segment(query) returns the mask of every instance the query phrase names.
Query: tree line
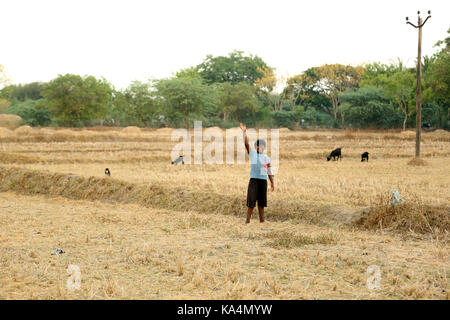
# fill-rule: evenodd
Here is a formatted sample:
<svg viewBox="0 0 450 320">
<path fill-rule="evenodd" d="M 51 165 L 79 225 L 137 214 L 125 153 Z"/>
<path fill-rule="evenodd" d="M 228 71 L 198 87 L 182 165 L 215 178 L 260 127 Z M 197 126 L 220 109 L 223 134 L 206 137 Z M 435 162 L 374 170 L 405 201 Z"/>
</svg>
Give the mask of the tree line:
<svg viewBox="0 0 450 320">
<path fill-rule="evenodd" d="M 180 70 L 173 77 L 146 81 L 134 81 L 126 89 L 117 90 L 106 79 L 72 74 L 61 75 L 46 83 L 37 82 L 15 85 L 6 85 L 0 92 L 0 113 L 16 114 L 22 117 L 24 123 L 34 126 L 73 126 L 78 127 L 100 125 L 155 127 L 192 127 L 193 120 L 202 120 L 205 126 L 233 127 L 243 122 L 251 126 L 268 127 L 288 127 L 292 128 L 310 126 L 345 128 L 406 128 L 415 126 L 415 68 L 408 68 L 399 60 L 390 64 L 374 63 L 358 66 L 328 64 L 309 68 L 301 73 L 285 79 L 276 76 L 275 69 L 256 55 L 245 55 L 240 51 L 234 51 L 226 56 L 207 56 L 199 65 Z M 433 56 L 424 56 L 422 83 L 423 96 L 422 119 L 432 127 L 450 129 L 450 36 L 436 44 L 437 51 Z M 0 82 L 5 78 L 3 68 L 0 64 Z"/>
</svg>

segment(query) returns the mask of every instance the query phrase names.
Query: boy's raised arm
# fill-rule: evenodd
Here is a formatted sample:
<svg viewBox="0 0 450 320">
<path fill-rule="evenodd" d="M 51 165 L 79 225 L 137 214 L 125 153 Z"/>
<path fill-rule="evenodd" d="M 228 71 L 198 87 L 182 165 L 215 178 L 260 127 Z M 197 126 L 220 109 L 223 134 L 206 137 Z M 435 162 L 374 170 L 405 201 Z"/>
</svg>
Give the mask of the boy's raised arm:
<svg viewBox="0 0 450 320">
<path fill-rule="evenodd" d="M 243 133 L 243 135 L 245 147 L 247 151 L 248 154 L 249 152 L 249 148 L 248 139 L 246 133 L 246 126 L 241 123 L 240 124 L 240 128 L 242 129 Z"/>
</svg>

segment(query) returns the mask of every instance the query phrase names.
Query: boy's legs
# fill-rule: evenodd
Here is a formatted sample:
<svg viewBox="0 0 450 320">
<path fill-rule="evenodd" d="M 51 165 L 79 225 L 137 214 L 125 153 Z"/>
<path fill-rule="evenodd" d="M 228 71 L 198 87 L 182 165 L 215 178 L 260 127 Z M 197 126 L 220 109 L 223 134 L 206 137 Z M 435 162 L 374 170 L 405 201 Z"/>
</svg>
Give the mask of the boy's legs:
<svg viewBox="0 0 450 320">
<path fill-rule="evenodd" d="M 246 223 L 249 223 L 251 218 L 252 213 L 254 208 L 250 207 L 248 207 L 247 216 Z"/>
<path fill-rule="evenodd" d="M 249 223 L 250 221 L 253 210 L 256 205 L 257 197 L 257 190 L 258 192 L 257 185 L 257 181 L 254 180 L 256 179 L 250 179 L 248 187 L 247 198 L 247 208 L 248 206 L 247 214 L 246 223 Z"/>
<path fill-rule="evenodd" d="M 259 218 L 261 223 L 264 222 L 264 207 L 258 206 Z"/>
</svg>

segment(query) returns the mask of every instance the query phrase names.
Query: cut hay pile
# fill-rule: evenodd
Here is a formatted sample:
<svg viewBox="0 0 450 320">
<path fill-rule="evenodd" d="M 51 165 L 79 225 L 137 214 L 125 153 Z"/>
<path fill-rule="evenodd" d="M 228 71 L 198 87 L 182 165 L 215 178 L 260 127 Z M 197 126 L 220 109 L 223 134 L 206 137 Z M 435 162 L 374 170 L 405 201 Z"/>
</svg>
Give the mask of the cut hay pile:
<svg viewBox="0 0 450 320">
<path fill-rule="evenodd" d="M 37 163 L 39 162 L 39 158 L 35 157 L 36 158 L 21 155 L 19 154 L 14 154 L 2 152 L 0 152 L 0 163 L 9 164 L 24 164 Z"/>
<path fill-rule="evenodd" d="M 15 129 L 14 132 L 19 135 L 29 135 L 33 133 L 34 132 L 33 128 L 27 125 L 23 126 L 21 126 Z"/>
<path fill-rule="evenodd" d="M 51 129 L 45 128 L 40 128 L 39 131 L 40 134 L 47 135 L 51 135 L 56 131 Z"/>
<path fill-rule="evenodd" d="M 411 139 L 412 139 L 416 137 L 416 132 L 414 131 L 405 130 L 407 131 L 402 131 L 401 130 L 400 135 L 402 138 Z"/>
<path fill-rule="evenodd" d="M 205 129 L 204 132 L 205 133 L 210 133 L 223 135 L 224 133 L 224 131 L 220 128 L 216 126 L 217 127 L 210 127 Z"/>
<path fill-rule="evenodd" d="M 146 207 L 161 208 L 179 211 L 185 211 L 195 207 L 197 212 L 212 213 L 223 213 L 229 215 L 241 216 L 245 206 L 245 201 L 241 197 L 213 194 L 209 192 L 190 192 L 183 188 L 169 188 L 157 183 L 147 185 L 135 184 L 117 180 L 93 177 L 85 177 L 68 174 L 55 173 L 17 168 L 5 168 L 0 166 L 0 192 L 11 191 L 29 195 L 38 195 L 61 196 L 77 200 L 82 199 L 96 201 L 103 201 L 121 203 L 133 203 Z M 325 223 L 327 214 L 323 208 L 311 207 L 302 202 L 292 201 L 273 200 L 273 208 L 271 212 L 271 218 L 275 221 L 282 221 L 290 219 L 301 220 L 311 223 Z M 34 159 L 25 158 L 21 161 L 33 161 Z M 222 199 L 218 203 L 217 198 Z"/>
<path fill-rule="evenodd" d="M 78 135 L 86 137 L 94 137 L 106 134 L 117 134 L 114 132 L 107 132 L 95 131 L 84 129 L 82 130 L 77 132 Z"/>
<path fill-rule="evenodd" d="M 0 138 L 10 137 L 14 136 L 14 132 L 6 128 L 0 127 Z"/>
<path fill-rule="evenodd" d="M 154 131 L 157 133 L 163 135 L 170 135 L 174 129 L 170 128 L 159 128 Z"/>
<path fill-rule="evenodd" d="M 141 133 L 141 129 L 139 127 L 133 126 L 128 126 L 121 130 L 121 132 L 128 134 L 139 134 Z"/>
<path fill-rule="evenodd" d="M 445 135 L 449 136 L 450 135 L 450 131 L 447 131 L 442 129 L 439 129 L 435 130 L 431 132 L 426 133 L 426 134 L 433 135 L 442 135 L 447 136 Z"/>
<path fill-rule="evenodd" d="M 57 136 L 66 136 L 64 137 L 78 136 L 79 134 L 79 132 L 68 129 L 61 129 L 63 130 L 58 130 L 54 132 L 54 135 Z"/>
<path fill-rule="evenodd" d="M 420 158 L 416 158 L 416 157 L 407 162 L 408 165 L 417 166 L 427 166 L 428 164 L 428 162 Z"/>
<path fill-rule="evenodd" d="M 0 127 L 5 127 L 13 129 L 19 126 L 22 120 L 22 119 L 20 116 L 11 114 L 0 114 Z"/>
<path fill-rule="evenodd" d="M 374 230 L 382 230 L 406 232 L 412 232 L 422 234 L 430 234 L 440 235 L 444 237 L 450 229 L 450 207 L 445 205 L 429 205 L 420 202 L 417 197 L 411 197 L 411 199 L 406 199 L 405 203 L 395 206 L 391 206 L 389 197 L 386 195 L 381 195 L 376 206 L 370 208 L 360 217 L 354 221 L 354 225 L 367 229 Z"/>
<path fill-rule="evenodd" d="M 279 132 L 282 133 L 289 133 L 293 131 L 288 128 L 279 128 Z"/>
</svg>

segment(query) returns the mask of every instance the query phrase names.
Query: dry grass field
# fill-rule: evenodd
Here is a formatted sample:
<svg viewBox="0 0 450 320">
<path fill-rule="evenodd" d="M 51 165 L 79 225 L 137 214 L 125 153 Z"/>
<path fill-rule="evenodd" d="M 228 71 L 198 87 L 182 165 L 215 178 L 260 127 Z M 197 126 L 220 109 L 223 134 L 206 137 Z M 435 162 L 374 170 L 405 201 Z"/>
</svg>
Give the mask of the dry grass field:
<svg viewBox="0 0 450 320">
<path fill-rule="evenodd" d="M 245 225 L 245 199 L 250 171 L 249 164 L 171 165 L 171 151 L 176 142 L 171 141 L 171 129 L 108 128 L 82 129 L 62 129 L 20 127 L 14 130 L 0 127 L 0 299 L 346 299 L 449 299 L 450 155 L 450 133 L 442 130 L 423 133 L 421 161 L 413 160 L 415 141 L 414 132 L 374 131 L 298 131 L 280 130 L 279 170 L 275 176 L 275 192 L 269 192 L 265 224 L 259 224 L 256 211 L 250 225 Z M 81 273 L 81 290 L 69 290 L 66 286 L 70 264 L 79 266 Z M 369 289 L 366 282 L 372 276 L 366 272 L 370 265 L 379 266 L 381 273 L 380 289 Z M 388 206 L 392 189 L 398 189 L 407 203 L 394 208 Z M 335 147 L 342 147 L 343 160 L 326 162 L 326 157 Z M 360 162 L 363 151 L 370 152 L 369 162 Z M 58 248 L 66 251 L 60 255 L 50 255 Z M 106 166 L 111 170 L 111 177 L 104 176 Z M 237 139 L 237 148 L 243 148 L 242 139 Z"/>
</svg>

